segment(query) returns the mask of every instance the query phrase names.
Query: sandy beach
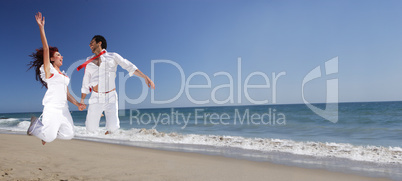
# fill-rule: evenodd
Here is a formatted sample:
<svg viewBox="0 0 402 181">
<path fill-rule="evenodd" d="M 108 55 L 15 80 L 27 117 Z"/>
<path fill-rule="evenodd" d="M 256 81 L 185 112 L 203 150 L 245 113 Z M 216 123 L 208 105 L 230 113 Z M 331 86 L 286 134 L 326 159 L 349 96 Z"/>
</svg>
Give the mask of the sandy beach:
<svg viewBox="0 0 402 181">
<path fill-rule="evenodd" d="M 18 135 L 0 134 L 0 180 L 122 180 L 280 180 L 310 180 L 324 180 L 328 181 L 335 180 L 361 181 L 382 180 L 390 180 L 381 178 L 372 178 L 317 169 L 308 169 L 274 164 L 266 162 L 256 162 L 218 156 L 205 155 L 194 153 L 175 152 L 119 145 L 77 140 L 66 141 L 60 140 L 56 140 L 43 146 L 41 145 L 41 141 L 35 137 L 23 135 Z"/>
</svg>

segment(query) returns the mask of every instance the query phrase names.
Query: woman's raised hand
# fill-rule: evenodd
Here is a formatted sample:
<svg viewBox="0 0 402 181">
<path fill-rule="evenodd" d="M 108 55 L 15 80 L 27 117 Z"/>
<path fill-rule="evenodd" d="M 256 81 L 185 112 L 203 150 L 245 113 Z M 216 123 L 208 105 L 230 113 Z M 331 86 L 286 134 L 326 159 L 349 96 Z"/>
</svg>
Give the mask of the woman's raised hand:
<svg viewBox="0 0 402 181">
<path fill-rule="evenodd" d="M 42 17 L 42 16 L 41 12 L 38 12 L 35 16 L 37 23 L 39 26 L 40 27 L 44 27 L 45 23 L 45 17 Z"/>
</svg>

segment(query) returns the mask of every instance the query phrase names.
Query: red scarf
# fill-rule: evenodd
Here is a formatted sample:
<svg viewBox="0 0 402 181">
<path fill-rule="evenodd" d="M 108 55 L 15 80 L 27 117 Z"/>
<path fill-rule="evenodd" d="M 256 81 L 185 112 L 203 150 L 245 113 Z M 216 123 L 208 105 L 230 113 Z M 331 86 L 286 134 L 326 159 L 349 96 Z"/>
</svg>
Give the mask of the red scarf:
<svg viewBox="0 0 402 181">
<path fill-rule="evenodd" d="M 105 53 L 107 52 L 105 50 L 103 51 L 96 56 L 95 56 L 84 63 L 78 67 L 77 66 L 77 71 L 78 71 L 84 67 L 86 67 L 88 63 L 92 62 L 93 60 L 99 57 Z"/>
</svg>

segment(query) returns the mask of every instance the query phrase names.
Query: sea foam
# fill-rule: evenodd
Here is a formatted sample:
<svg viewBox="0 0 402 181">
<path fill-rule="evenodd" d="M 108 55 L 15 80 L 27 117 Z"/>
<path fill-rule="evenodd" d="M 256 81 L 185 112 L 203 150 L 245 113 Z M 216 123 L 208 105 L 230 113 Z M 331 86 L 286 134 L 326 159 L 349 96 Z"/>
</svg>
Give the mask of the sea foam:
<svg viewBox="0 0 402 181">
<path fill-rule="evenodd" d="M 388 147 L 365 145 L 354 145 L 346 143 L 320 142 L 303 142 L 284 139 L 262 138 L 249 138 L 238 136 L 201 135 L 197 134 L 183 134 L 172 132 L 170 133 L 160 132 L 155 129 L 141 129 L 119 130 L 110 135 L 104 135 L 104 128 L 97 132 L 87 132 L 84 126 L 75 126 L 75 135 L 84 139 L 96 138 L 111 139 L 117 142 L 122 141 L 145 142 L 162 143 L 166 143 L 198 145 L 239 148 L 247 150 L 252 150 L 270 152 L 282 152 L 301 155 L 320 157 L 325 157 L 344 158 L 352 160 L 380 163 L 391 163 L 402 164 L 402 147 Z M 29 121 L 23 121 L 18 123 L 18 125 L 9 129 L 12 131 L 26 131 L 30 123 Z M 0 120 L 0 124 L 9 124 L 11 125 L 18 120 L 5 119 Z"/>
<path fill-rule="evenodd" d="M 346 143 L 320 142 L 301 142 L 283 139 L 261 138 L 248 138 L 237 136 L 200 135 L 196 134 L 181 134 L 173 132 L 169 133 L 160 132 L 155 129 L 141 129 L 119 130 L 110 135 L 104 135 L 105 130 L 100 130 L 99 132 L 89 133 L 82 127 L 76 126 L 75 128 L 76 136 L 91 138 L 89 137 L 97 138 L 112 139 L 118 141 L 146 142 L 161 143 L 166 143 L 198 145 L 221 147 L 228 147 L 267 152 L 282 152 L 300 155 L 319 157 L 323 157 L 344 158 L 352 160 L 361 161 L 380 163 L 389 163 L 402 164 L 402 148 L 398 147 L 391 147 L 354 145 Z"/>
<path fill-rule="evenodd" d="M 121 141 L 141 142 L 164 143 L 168 144 L 170 143 L 179 144 L 222 147 L 228 147 L 267 152 L 282 152 L 300 155 L 319 157 L 323 157 L 344 158 L 357 161 L 362 161 L 378 163 L 389 163 L 402 164 L 402 147 L 389 147 L 366 145 L 354 145 L 347 143 L 321 142 L 304 142 L 285 139 L 261 138 L 249 138 L 238 136 L 205 135 L 193 134 L 182 134 L 174 132 L 169 133 L 161 132 L 155 129 L 138 129 L 134 128 L 129 130 L 119 130 L 110 135 L 104 135 L 105 129 L 103 128 L 96 132 L 87 132 L 84 126 L 75 126 L 75 136 L 85 140 L 93 140 L 90 138 L 96 138 L 114 140 L 117 144 Z M 10 126 L 18 122 L 17 126 L 10 127 L 10 131 L 26 131 L 30 123 L 29 121 L 21 121 L 11 119 L 2 119 L 0 124 L 9 124 Z"/>
</svg>

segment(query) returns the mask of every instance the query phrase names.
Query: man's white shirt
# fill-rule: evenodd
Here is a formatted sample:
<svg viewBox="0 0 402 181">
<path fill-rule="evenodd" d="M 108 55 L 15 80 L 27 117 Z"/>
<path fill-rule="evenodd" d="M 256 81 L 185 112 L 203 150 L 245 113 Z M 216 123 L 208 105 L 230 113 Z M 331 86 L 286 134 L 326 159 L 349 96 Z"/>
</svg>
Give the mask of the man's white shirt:
<svg viewBox="0 0 402 181">
<path fill-rule="evenodd" d="M 138 69 L 135 65 L 126 59 L 122 57 L 117 53 L 111 52 L 107 52 L 104 48 L 105 53 L 99 57 L 101 62 L 99 66 L 98 66 L 92 62 L 86 66 L 82 84 L 81 92 L 85 94 L 90 94 L 90 88 L 94 87 L 94 86 L 98 85 L 98 92 L 102 93 L 107 92 L 115 88 L 115 82 L 117 66 L 120 65 L 124 69 L 128 71 L 130 76 L 134 75 L 134 72 Z M 94 55 L 87 58 L 88 60 L 96 55 Z"/>
</svg>

